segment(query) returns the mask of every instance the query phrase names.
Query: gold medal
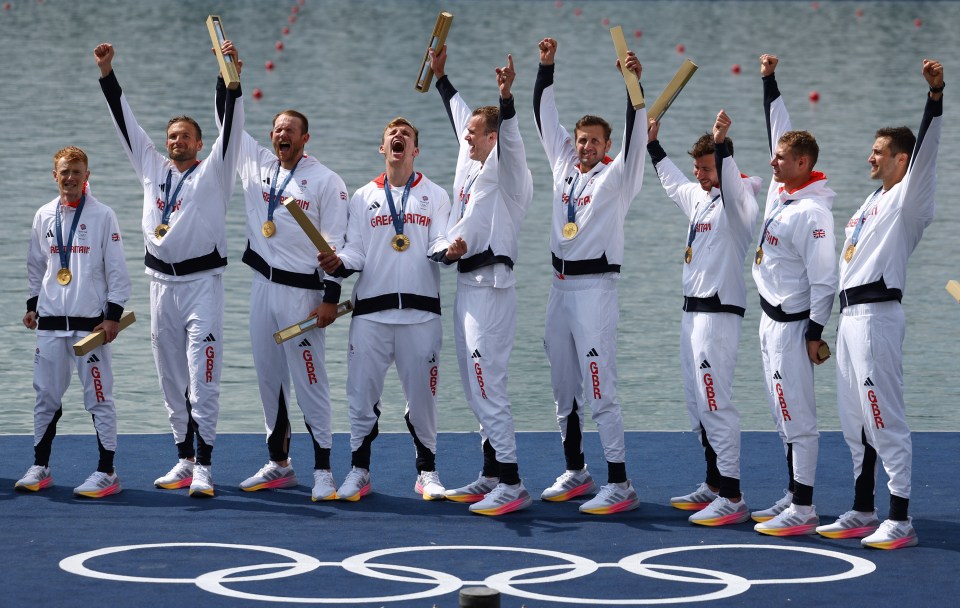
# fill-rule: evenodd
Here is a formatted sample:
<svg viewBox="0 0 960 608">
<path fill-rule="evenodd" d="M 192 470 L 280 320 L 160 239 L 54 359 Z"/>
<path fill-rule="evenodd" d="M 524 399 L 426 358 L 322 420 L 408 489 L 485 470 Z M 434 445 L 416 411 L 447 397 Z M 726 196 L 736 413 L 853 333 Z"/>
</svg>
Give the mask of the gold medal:
<svg viewBox="0 0 960 608">
<path fill-rule="evenodd" d="M 755 258 L 755 264 L 757 265 L 761 264 L 764 255 L 762 247 L 758 247 L 756 251 Z"/>
<path fill-rule="evenodd" d="M 276 232 L 276 226 L 274 222 L 270 220 L 268 220 L 263 223 L 262 228 L 262 233 L 264 237 L 269 238 L 273 236 Z"/>
<path fill-rule="evenodd" d="M 170 225 L 160 223 L 155 230 L 155 235 L 158 239 L 162 238 L 166 235 L 170 228 Z"/>
<path fill-rule="evenodd" d="M 58 283 L 62 286 L 66 286 L 71 282 L 72 278 L 72 272 L 67 268 L 60 268 L 57 273 L 57 279 Z"/>
<path fill-rule="evenodd" d="M 408 249 L 410 245 L 410 239 L 408 236 L 401 234 L 397 234 L 391 241 L 391 245 L 393 249 L 399 252 L 402 252 Z"/>
<path fill-rule="evenodd" d="M 571 239 L 578 234 L 578 227 L 576 223 L 572 222 L 567 222 L 562 228 L 562 233 L 563 237 L 567 239 Z"/>
<path fill-rule="evenodd" d="M 685 251 L 684 258 L 684 262 L 688 264 L 691 263 L 692 259 L 693 252 L 692 247 L 688 246 Z"/>
<path fill-rule="evenodd" d="M 851 244 L 845 251 L 844 258 L 846 262 L 850 262 L 854 255 L 855 251 L 855 245 Z"/>
</svg>

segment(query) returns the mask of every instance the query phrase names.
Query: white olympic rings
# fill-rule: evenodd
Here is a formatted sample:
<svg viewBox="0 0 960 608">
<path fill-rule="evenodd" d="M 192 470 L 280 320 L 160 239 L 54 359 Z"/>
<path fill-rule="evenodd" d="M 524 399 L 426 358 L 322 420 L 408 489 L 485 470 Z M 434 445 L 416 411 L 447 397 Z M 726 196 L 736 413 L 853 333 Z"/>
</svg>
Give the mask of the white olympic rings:
<svg viewBox="0 0 960 608">
<path fill-rule="evenodd" d="M 161 543 L 108 547 L 74 555 L 60 560 L 60 568 L 73 574 L 104 580 L 166 584 L 192 584 L 208 592 L 231 598 L 301 604 L 336 604 L 387 603 L 437 597 L 458 591 L 461 587 L 482 584 L 508 595 L 558 604 L 650 605 L 717 600 L 742 594 L 755 585 L 820 583 L 852 579 L 872 573 L 875 569 L 874 563 L 862 558 L 820 548 L 776 545 L 743 544 L 686 546 L 655 549 L 626 556 L 615 563 L 599 563 L 584 557 L 550 550 L 513 547 L 454 545 L 388 548 L 355 555 L 340 561 L 321 561 L 311 556 L 285 549 L 254 545 L 197 542 L 193 543 Z M 204 573 L 192 578 L 171 578 L 124 575 L 95 570 L 85 565 L 88 560 L 128 551 L 167 548 L 212 548 L 262 552 L 290 559 L 290 562 L 271 562 L 222 569 Z M 704 550 L 772 550 L 796 552 L 832 558 L 849 564 L 849 569 L 833 574 L 795 578 L 749 579 L 732 573 L 701 567 L 649 564 L 649 559 L 670 554 Z M 285 597 L 244 592 L 227 587 L 243 583 L 273 580 L 312 572 L 321 567 L 340 567 L 350 573 L 379 580 L 430 586 L 424 590 L 409 593 L 376 597 Z M 519 588 L 531 585 L 568 581 L 595 573 L 601 568 L 618 568 L 628 573 L 664 581 L 721 587 L 698 595 L 662 598 L 583 598 L 547 595 Z M 418 567 L 376 562 L 371 560 L 394 555 L 429 551 L 478 551 L 524 553 L 565 562 L 553 565 L 531 567 L 497 573 L 480 580 L 464 580 L 449 573 Z"/>
</svg>

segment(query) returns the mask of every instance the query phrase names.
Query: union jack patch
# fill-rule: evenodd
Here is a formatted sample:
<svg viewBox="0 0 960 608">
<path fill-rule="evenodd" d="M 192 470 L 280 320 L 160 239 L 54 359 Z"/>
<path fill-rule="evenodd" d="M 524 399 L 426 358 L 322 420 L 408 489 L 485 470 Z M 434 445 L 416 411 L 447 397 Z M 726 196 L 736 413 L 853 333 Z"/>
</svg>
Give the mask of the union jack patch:
<svg viewBox="0 0 960 608">
<path fill-rule="evenodd" d="M 825 230 L 821 229 L 816 229 L 814 230 L 813 231 L 813 238 L 817 239 L 824 238 L 826 237 L 826 233 Z"/>
<path fill-rule="evenodd" d="M 116 242 L 120 240 L 120 234 L 115 232 L 116 233 L 112 233 L 111 238 L 112 241 Z"/>
<path fill-rule="evenodd" d="M 340 194 L 340 199 L 344 201 L 348 200 L 347 199 L 347 193 L 342 191 L 338 194 Z"/>
</svg>

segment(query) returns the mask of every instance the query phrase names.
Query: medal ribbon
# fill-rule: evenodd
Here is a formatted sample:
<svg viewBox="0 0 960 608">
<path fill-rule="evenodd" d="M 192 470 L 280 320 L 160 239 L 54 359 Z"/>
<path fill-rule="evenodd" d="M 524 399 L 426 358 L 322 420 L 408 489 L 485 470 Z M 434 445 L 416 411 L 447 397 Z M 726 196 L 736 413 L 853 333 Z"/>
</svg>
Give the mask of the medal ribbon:
<svg viewBox="0 0 960 608">
<path fill-rule="evenodd" d="M 290 171 L 283 183 L 278 190 L 275 188 L 279 175 L 279 171 L 281 167 L 279 159 L 277 166 L 271 185 L 270 192 L 268 198 L 268 211 L 267 220 L 272 222 L 275 211 L 278 206 L 283 193 L 286 187 L 289 183 L 294 174 L 294 172 L 302 157 L 301 157 Z"/>
<path fill-rule="evenodd" d="M 878 199 L 878 194 L 881 194 L 882 187 L 879 187 L 873 194 L 868 204 L 860 216 L 851 239 L 851 245 L 856 246 L 858 242 L 860 233 L 865 221 L 865 217 L 876 205 L 872 204 Z"/>
<path fill-rule="evenodd" d="M 784 200 L 785 192 L 781 190 L 779 197 L 778 205 L 765 223 L 758 244 L 758 249 L 761 249 L 766 236 L 767 235 L 769 226 L 781 210 L 796 200 L 794 199 Z"/>
<path fill-rule="evenodd" d="M 384 175 L 384 190 L 391 214 L 391 218 L 397 235 L 402 235 L 404 230 L 404 222 L 406 203 L 417 172 L 413 172 L 405 186 L 401 201 L 400 214 L 397 213 L 395 204 L 393 199 L 389 182 L 385 173 Z"/>
<path fill-rule="evenodd" d="M 459 218 L 463 217 L 465 213 L 465 208 L 469 197 L 469 193 L 472 187 L 476 180 L 479 176 L 479 170 L 477 174 L 472 178 L 463 191 L 461 197 L 460 214 Z"/>
<path fill-rule="evenodd" d="M 717 194 L 705 207 L 705 210 L 697 214 L 695 211 L 695 216 L 690 224 L 688 236 L 687 247 L 691 247 L 696 237 L 696 227 L 709 211 L 713 203 L 720 198 L 721 194 Z"/>
<path fill-rule="evenodd" d="M 574 194 L 576 187 L 580 180 L 581 173 L 578 171 L 573 182 L 568 196 L 567 211 L 568 223 L 575 223 L 576 215 L 576 206 L 575 201 L 580 197 L 589 183 L 589 179 L 574 197 Z"/>
<path fill-rule="evenodd" d="M 168 174 L 166 178 L 164 196 L 165 194 L 161 224 L 165 225 L 169 223 L 169 219 L 181 188 L 186 179 L 196 168 L 201 163 L 197 162 L 182 175 L 171 198 L 170 192 L 172 177 L 172 169 L 168 170 Z"/>
<path fill-rule="evenodd" d="M 77 205 L 67 242 L 65 247 L 63 242 L 61 213 L 62 203 L 57 206 L 55 221 L 56 235 L 61 268 L 69 268 L 69 263 L 73 241 L 85 201 L 85 192 Z"/>
</svg>

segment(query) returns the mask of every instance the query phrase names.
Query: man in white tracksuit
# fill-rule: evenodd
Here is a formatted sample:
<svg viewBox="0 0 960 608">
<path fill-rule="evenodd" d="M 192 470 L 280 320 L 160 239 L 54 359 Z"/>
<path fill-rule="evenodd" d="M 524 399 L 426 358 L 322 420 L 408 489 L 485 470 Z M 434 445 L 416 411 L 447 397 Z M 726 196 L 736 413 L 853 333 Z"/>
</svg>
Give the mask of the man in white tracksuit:
<svg viewBox="0 0 960 608">
<path fill-rule="evenodd" d="M 596 484 L 585 466 L 582 441 L 583 406 L 587 404 L 597 425 L 607 464 L 608 478 L 595 497 L 579 507 L 583 513 L 609 514 L 638 508 L 639 499 L 626 474 L 623 418 L 616 394 L 616 333 L 619 316 L 617 288 L 624 247 L 624 219 L 631 203 L 641 188 L 647 139 L 646 109 L 636 111 L 628 102 L 623 148 L 614 160 L 606 156 L 612 144 L 609 124 L 601 118 L 588 115 L 578 120 L 573 139 L 561 124 L 557 112 L 553 82 L 557 40 L 546 38 L 539 43 L 540 61 L 534 92 L 534 110 L 537 129 L 553 174 L 551 249 L 554 276 L 547 305 L 544 345 L 551 371 L 552 386 L 567 469 L 540 495 L 543 500 L 564 501 L 596 490 Z M 642 65 L 631 51 L 624 67 L 640 77 Z"/>
<path fill-rule="evenodd" d="M 511 55 L 506 66 L 495 69 L 500 96 L 499 107 L 487 106 L 471 110 L 445 74 L 446 46 L 435 55 L 431 49 L 431 66 L 437 78 L 436 86 L 460 144 L 453 191 L 457 194 L 457 203 L 451 211 L 445 237 L 452 245 L 436 255 L 439 262 L 457 263 L 458 277 L 454 329 L 461 378 L 466 398 L 480 425 L 483 468 L 476 482 L 445 492 L 446 499 L 471 503 L 470 511 L 485 515 L 500 515 L 530 506 L 531 498 L 521 481 L 517 462 L 515 430 L 507 388 L 508 365 L 514 339 L 517 313 L 513 268 L 518 256 L 519 229 L 532 199 L 533 189 L 511 90 L 516 75 Z"/>
<path fill-rule="evenodd" d="M 151 341 L 161 389 L 180 459 L 168 473 L 154 481 L 157 487 L 171 489 L 189 486 L 190 497 L 212 497 L 214 493 L 211 463 L 218 414 L 222 357 L 224 293 L 222 275 L 227 264 L 226 217 L 228 203 L 232 194 L 242 138 L 244 115 L 240 86 L 226 93 L 224 127 L 204 163 L 196 158 L 203 145 L 200 126 L 190 117 L 179 116 L 169 120 L 166 133 L 168 158 L 159 153 L 133 115 L 111 66 L 115 51 L 110 44 L 101 44 L 93 51 L 101 74 L 100 83 L 122 146 L 144 190 L 142 226 L 145 244 L 146 273 L 150 276 Z"/>
<path fill-rule="evenodd" d="M 670 498 L 675 508 L 698 511 L 688 517 L 691 523 L 712 526 L 740 523 L 749 519 L 749 511 L 740 489 L 740 432 L 739 413 L 731 398 L 742 322 L 746 304 L 746 289 L 743 274 L 744 259 L 753 237 L 758 211 L 756 196 L 761 187 L 761 178 L 742 176 L 733 157 L 733 143 L 726 135 L 731 124 L 729 116 L 721 109 L 711 132 L 699 138 L 688 154 L 693 158 L 696 182 L 690 181 L 670 159 L 657 140 L 659 125 L 653 118 L 649 122 L 647 150 L 664 190 L 683 213 L 689 223 L 683 255 L 683 314 L 681 327 L 680 354 L 687 408 L 693 431 L 698 433 L 704 449 L 707 466 L 705 481 L 691 494 Z"/>
<path fill-rule="evenodd" d="M 110 343 L 119 332 L 119 320 L 131 290 L 118 223 L 114 211 L 92 196 L 88 184 L 88 156 L 78 148 L 70 146 L 55 153 L 53 174 L 60 195 L 39 209 L 34 218 L 28 250 L 27 266 L 30 294 L 23 322 L 27 328 L 38 330 L 33 382 L 36 393 L 34 412 L 34 463 L 14 486 L 20 491 L 37 491 L 50 486 L 53 480 L 49 463 L 58 420 L 62 415 L 62 398 L 70 383 L 71 368 L 75 368 L 83 388 L 84 408 L 92 415 L 99 451 L 99 461 L 96 469 L 84 483 L 74 489 L 74 495 L 98 498 L 121 492 L 121 482 L 113 465 L 117 444 L 117 428 Z M 103 330 L 106 343 L 81 356 L 74 355 L 73 344 L 90 333 Z"/>
<path fill-rule="evenodd" d="M 854 506 L 834 523 L 818 527 L 817 532 L 829 538 L 861 538 L 862 545 L 882 549 L 893 549 L 917 545 L 917 536 L 908 513 L 912 472 L 912 445 L 903 394 L 902 348 L 905 330 L 905 316 L 900 302 L 906 285 L 907 261 L 935 214 L 936 165 L 942 125 L 944 79 L 941 63 L 924 59 L 922 73 L 930 89 L 917 137 L 906 127 L 879 129 L 869 158 L 872 179 L 881 180 L 882 186 L 872 193 L 847 222 L 839 267 L 841 310 L 837 341 L 837 389 L 841 426 L 852 456 L 855 482 Z M 888 519 L 880 524 L 874 503 L 878 455 L 889 478 L 890 505 Z"/>
<path fill-rule="evenodd" d="M 382 136 L 380 152 L 386 159 L 386 171 L 355 192 L 349 203 L 346 243 L 338 253 L 318 253 L 318 261 L 328 275 L 344 277 L 355 272 L 361 273 L 353 290 L 354 311 L 349 333 L 347 396 L 351 428 L 352 468 L 336 492 L 340 500 L 356 501 L 371 491 L 370 470 L 371 445 L 377 436 L 383 382 L 390 363 L 395 362 L 406 400 L 405 419 L 415 444 L 417 477 L 413 489 L 426 500 L 443 499 L 445 490 L 436 471 L 437 408 L 436 393 L 442 333 L 439 292 L 439 266 L 429 257 L 447 245 L 444 232 L 451 208 L 447 192 L 414 169 L 414 158 L 419 154 L 417 129 L 405 118 L 396 118 L 387 125 Z"/>
<path fill-rule="evenodd" d="M 773 172 L 753 265 L 753 276 L 759 292 L 762 313 L 759 331 L 764 372 L 772 416 L 784 445 L 789 477 L 788 488 L 783 497 L 770 508 L 752 513 L 758 533 L 781 536 L 811 534 L 819 522 L 813 502 L 813 492 L 818 451 L 818 437 L 813 366 L 822 364 L 829 355 L 821 338 L 823 329 L 829 318 L 837 285 L 837 274 L 833 216 L 830 210 L 836 193 L 826 186 L 826 176 L 814 168 L 820 151 L 815 138 L 807 131 L 792 131 L 789 117 L 774 76 L 778 60 L 773 54 L 760 57 L 764 91 L 764 103 Z"/>
<path fill-rule="evenodd" d="M 260 145 L 247 132 L 243 132 L 238 170 L 243 188 L 247 218 L 247 245 L 242 260 L 254 270 L 250 306 L 250 334 L 266 428 L 269 462 L 239 485 L 245 491 L 298 486 L 298 481 L 289 458 L 291 431 L 289 412 L 291 375 L 299 407 L 312 440 L 314 458 L 312 501 L 336 499 L 336 488 L 329 463 L 332 444 L 332 412 L 325 363 L 325 327 L 335 320 L 342 279 L 325 275 L 317 268 L 316 247 L 281 202 L 292 196 L 331 246 L 342 247 L 346 228 L 348 199 L 343 179 L 312 156 L 304 154 L 304 147 L 310 137 L 307 117 L 294 110 L 286 110 L 275 115 L 271 131 L 272 151 Z M 319 328 L 278 345 L 272 334 L 311 316 L 317 316 Z M 218 120 L 222 119 L 228 89 L 220 79 L 217 88 Z M 235 57 L 235 64 L 242 70 L 242 64 L 231 41 L 225 41 L 221 51 Z"/>
</svg>

